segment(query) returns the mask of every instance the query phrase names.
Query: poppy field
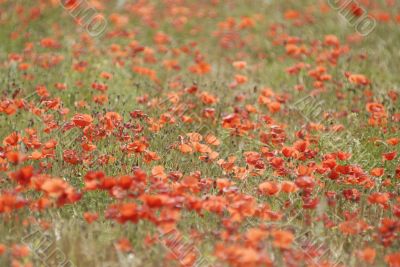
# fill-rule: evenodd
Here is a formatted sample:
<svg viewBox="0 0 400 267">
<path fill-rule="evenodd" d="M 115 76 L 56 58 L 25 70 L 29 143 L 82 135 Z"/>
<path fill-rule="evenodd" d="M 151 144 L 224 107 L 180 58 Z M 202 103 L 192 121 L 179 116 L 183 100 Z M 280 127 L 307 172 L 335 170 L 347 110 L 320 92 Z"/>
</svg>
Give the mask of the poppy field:
<svg viewBox="0 0 400 267">
<path fill-rule="evenodd" d="M 400 267 L 400 19 L 400 2 L 394 0 L 28 0 L 0 0 L 0 266 L 87 267 L 185 266 L 206 267 L 300 266 L 315 267 L 376 266 Z"/>
</svg>

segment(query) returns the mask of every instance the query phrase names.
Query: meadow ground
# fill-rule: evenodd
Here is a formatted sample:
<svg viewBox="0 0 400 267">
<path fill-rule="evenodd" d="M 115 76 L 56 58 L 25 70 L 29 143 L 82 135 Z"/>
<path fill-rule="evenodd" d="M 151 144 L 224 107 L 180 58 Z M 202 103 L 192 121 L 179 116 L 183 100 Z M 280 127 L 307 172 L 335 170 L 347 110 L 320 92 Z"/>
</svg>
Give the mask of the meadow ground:
<svg viewBox="0 0 400 267">
<path fill-rule="evenodd" d="M 330 266 L 400 266 L 400 74 L 400 2 L 393 0 L 308 1 L 240 0 L 0 0 L 0 266 Z"/>
</svg>

